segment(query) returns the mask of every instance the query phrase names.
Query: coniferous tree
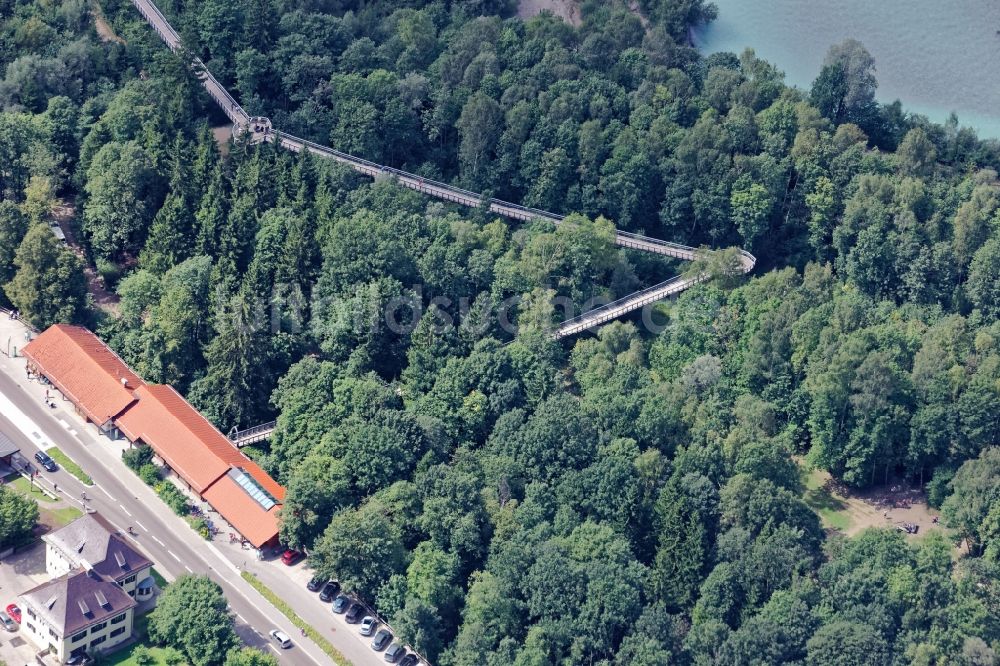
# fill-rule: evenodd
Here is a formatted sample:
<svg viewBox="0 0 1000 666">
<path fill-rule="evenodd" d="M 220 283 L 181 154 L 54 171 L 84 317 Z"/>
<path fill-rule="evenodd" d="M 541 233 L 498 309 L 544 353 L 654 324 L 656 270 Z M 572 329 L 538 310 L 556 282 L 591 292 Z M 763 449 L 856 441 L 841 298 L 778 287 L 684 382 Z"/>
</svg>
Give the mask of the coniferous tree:
<svg viewBox="0 0 1000 666">
<path fill-rule="evenodd" d="M 269 336 L 267 304 L 246 288 L 242 288 L 239 292 L 228 299 L 216 304 L 219 310 L 214 319 L 215 336 L 205 349 L 206 375 L 193 382 L 190 399 L 215 423 L 223 430 L 251 425 L 266 416 L 270 390 L 273 385 L 272 352 Z"/>
<path fill-rule="evenodd" d="M 186 157 L 188 145 L 179 137 L 175 142 L 171 157 L 170 178 L 167 197 L 153 220 L 140 261 L 143 267 L 155 273 L 161 274 L 189 257 L 193 248 L 193 237 L 196 224 L 193 214 L 194 193 L 192 179 L 192 169 Z"/>
</svg>

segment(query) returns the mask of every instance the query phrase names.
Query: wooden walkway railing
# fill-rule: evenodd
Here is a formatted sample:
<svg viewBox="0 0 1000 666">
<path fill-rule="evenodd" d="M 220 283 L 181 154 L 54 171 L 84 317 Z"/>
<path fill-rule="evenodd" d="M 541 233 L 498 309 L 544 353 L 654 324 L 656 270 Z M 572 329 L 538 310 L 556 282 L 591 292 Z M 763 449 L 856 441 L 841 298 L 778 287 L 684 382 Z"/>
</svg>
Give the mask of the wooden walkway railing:
<svg viewBox="0 0 1000 666">
<path fill-rule="evenodd" d="M 471 207 L 483 206 L 483 195 L 360 158 L 271 128 L 266 118 L 252 118 L 204 66 L 199 59 L 192 62 L 206 90 L 234 124 L 234 133 L 249 133 L 251 141 L 277 142 L 279 146 L 294 152 L 308 151 L 344 164 L 369 177 L 391 176 L 401 185 L 439 199 Z M 563 322 L 551 335 L 557 339 L 580 333 L 680 292 L 706 280 L 706 274 L 692 277 L 675 277 Z M 696 259 L 698 255 L 712 252 L 623 231 L 616 231 L 616 245 L 690 261 Z M 131 0 L 168 47 L 175 51 L 181 47 L 180 38 L 163 15 L 151 0 Z M 515 220 L 545 219 L 559 225 L 565 216 L 492 198 L 488 202 L 490 211 Z M 741 249 L 739 256 L 742 271 L 747 274 L 755 267 L 756 257 Z"/>
<path fill-rule="evenodd" d="M 230 432 L 228 436 L 231 442 L 239 448 L 263 441 L 269 438 L 276 428 L 276 420 L 241 430 L 238 430 L 234 427 Z"/>
</svg>

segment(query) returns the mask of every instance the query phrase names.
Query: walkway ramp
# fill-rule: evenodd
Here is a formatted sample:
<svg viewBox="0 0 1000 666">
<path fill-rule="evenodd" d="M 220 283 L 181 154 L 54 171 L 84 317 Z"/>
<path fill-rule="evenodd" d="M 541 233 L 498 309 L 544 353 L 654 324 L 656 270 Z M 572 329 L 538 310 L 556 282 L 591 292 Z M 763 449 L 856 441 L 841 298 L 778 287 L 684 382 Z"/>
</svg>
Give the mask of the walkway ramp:
<svg viewBox="0 0 1000 666">
<path fill-rule="evenodd" d="M 234 427 L 230 432 L 228 436 L 231 442 L 239 448 L 269 439 L 276 427 L 276 420 L 241 430 L 238 430 Z"/>
<path fill-rule="evenodd" d="M 307 151 L 343 164 L 371 178 L 393 177 L 400 185 L 442 200 L 470 207 L 483 206 L 484 195 L 372 162 L 274 129 L 267 118 L 251 117 L 205 67 L 199 59 L 194 59 L 193 64 L 206 90 L 234 124 L 234 134 L 248 133 L 250 142 L 276 142 L 281 147 L 293 152 Z M 691 277 L 678 276 L 582 314 L 563 323 L 552 334 L 557 339 L 574 335 L 622 316 L 681 292 L 707 279 L 707 274 Z M 624 231 L 616 231 L 616 245 L 689 261 L 714 250 L 699 249 Z M 180 38 L 152 0 L 131 0 L 139 11 L 171 50 L 177 51 L 181 46 Z M 499 215 L 521 221 L 544 219 L 559 225 L 564 219 L 562 215 L 496 199 L 489 199 L 489 210 Z M 741 249 L 739 256 L 741 270 L 748 274 L 754 267 L 757 258 Z M 258 435 L 259 441 L 269 435 Z"/>
</svg>

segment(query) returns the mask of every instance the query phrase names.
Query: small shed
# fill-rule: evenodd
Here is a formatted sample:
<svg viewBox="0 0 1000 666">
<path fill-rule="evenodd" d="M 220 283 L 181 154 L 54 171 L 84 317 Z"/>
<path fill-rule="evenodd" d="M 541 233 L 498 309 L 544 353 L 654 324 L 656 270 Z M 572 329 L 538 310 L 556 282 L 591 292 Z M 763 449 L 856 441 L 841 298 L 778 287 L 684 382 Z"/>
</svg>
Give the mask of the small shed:
<svg viewBox="0 0 1000 666">
<path fill-rule="evenodd" d="M 12 457 L 19 452 L 19 448 L 7 435 L 0 431 L 0 468 L 5 467 L 12 467 Z"/>
</svg>

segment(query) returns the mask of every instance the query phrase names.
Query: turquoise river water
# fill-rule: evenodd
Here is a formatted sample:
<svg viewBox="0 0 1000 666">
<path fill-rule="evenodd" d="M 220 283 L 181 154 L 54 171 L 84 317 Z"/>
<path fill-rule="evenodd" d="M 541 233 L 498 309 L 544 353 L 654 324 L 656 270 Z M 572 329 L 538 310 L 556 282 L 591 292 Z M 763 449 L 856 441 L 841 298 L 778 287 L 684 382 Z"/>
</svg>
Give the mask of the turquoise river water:
<svg viewBox="0 0 1000 666">
<path fill-rule="evenodd" d="M 720 51 L 740 52 L 747 46 L 785 72 L 787 83 L 807 89 L 818 74 L 828 47 L 849 37 L 861 41 L 874 56 L 879 87 L 877 95 L 880 101 L 901 100 L 905 110 L 923 114 L 940 123 L 954 110 L 961 125 L 974 127 L 982 137 L 1000 138 L 1000 0 L 713 0 L 719 8 L 718 20 L 694 32 L 694 42 L 704 54 Z"/>
</svg>

